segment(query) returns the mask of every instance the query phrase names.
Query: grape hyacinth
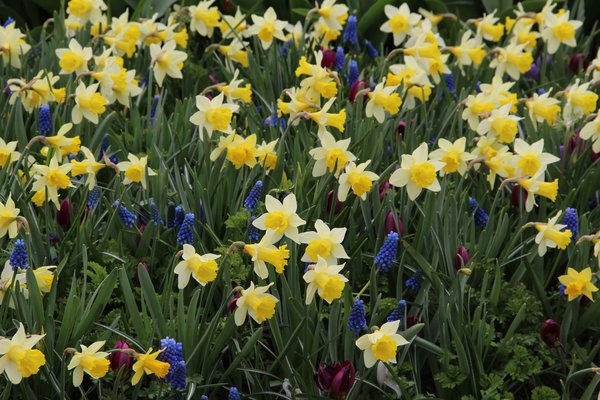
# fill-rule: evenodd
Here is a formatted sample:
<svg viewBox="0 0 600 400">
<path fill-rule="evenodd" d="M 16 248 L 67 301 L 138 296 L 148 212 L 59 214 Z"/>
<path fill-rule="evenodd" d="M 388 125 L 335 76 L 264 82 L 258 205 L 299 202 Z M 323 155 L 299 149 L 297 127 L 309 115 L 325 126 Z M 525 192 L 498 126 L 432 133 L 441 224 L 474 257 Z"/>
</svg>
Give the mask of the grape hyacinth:
<svg viewBox="0 0 600 400">
<path fill-rule="evenodd" d="M 174 215 L 172 219 L 169 223 L 169 227 L 178 227 L 182 224 L 185 214 L 182 206 L 180 205 L 176 207 L 175 206 Z"/>
<path fill-rule="evenodd" d="M 251 190 L 244 202 L 244 207 L 247 211 L 252 212 L 255 210 L 260 200 L 262 193 L 263 182 L 259 179 L 254 185 Z"/>
<path fill-rule="evenodd" d="M 365 312 L 364 303 L 362 300 L 356 299 L 351 310 L 348 321 L 348 327 L 350 331 L 357 335 L 364 329 L 365 330 L 367 329 Z"/>
<path fill-rule="evenodd" d="M 229 391 L 228 398 L 228 400 L 240 400 L 241 398 L 240 394 L 237 388 L 235 387 L 231 387 Z"/>
<path fill-rule="evenodd" d="M 25 247 L 25 242 L 21 239 L 17 239 L 14 246 L 9 258 L 9 263 L 14 272 L 18 268 L 25 269 L 29 266 L 27 253 Z"/>
<path fill-rule="evenodd" d="M 372 59 L 377 57 L 379 56 L 379 52 L 378 51 L 369 40 L 365 40 L 364 44 L 365 44 L 367 56 Z"/>
<path fill-rule="evenodd" d="M 387 322 L 400 321 L 400 325 L 403 327 L 406 310 L 406 301 L 404 300 L 400 300 L 398 304 L 390 314 L 387 318 Z"/>
<path fill-rule="evenodd" d="M 88 199 L 87 204 L 88 208 L 94 208 L 99 202 L 100 197 L 101 193 L 100 189 L 97 185 L 89 192 L 88 197 Z"/>
<path fill-rule="evenodd" d="M 194 238 L 193 227 L 195 219 L 195 215 L 193 213 L 189 213 L 185 215 L 185 216 L 178 232 L 177 237 L 177 243 L 181 245 L 186 244 L 191 244 L 194 242 Z"/>
<path fill-rule="evenodd" d="M 164 351 L 159 355 L 159 359 L 170 364 L 169 372 L 165 378 L 165 381 L 171 384 L 172 388 L 177 389 L 184 389 L 186 382 L 186 364 L 183 357 L 182 344 L 169 337 L 167 337 L 161 340 L 161 347 Z"/>
<path fill-rule="evenodd" d="M 257 242 L 258 241 L 260 237 L 260 233 L 259 229 L 254 226 L 253 222 L 256 218 L 256 216 L 252 216 L 250 219 L 249 223 L 248 232 L 248 239 L 253 242 Z"/>
<path fill-rule="evenodd" d="M 346 64 L 345 61 L 345 55 L 343 47 L 339 46 L 338 45 L 336 52 L 336 69 L 339 71 L 343 69 Z"/>
<path fill-rule="evenodd" d="M 346 25 L 343 35 L 343 43 L 349 42 L 353 45 L 357 45 L 358 41 L 357 24 L 357 20 L 356 16 L 352 15 L 348 18 Z"/>
<path fill-rule="evenodd" d="M 390 232 L 375 258 L 375 264 L 377 268 L 380 273 L 385 274 L 391 267 L 393 263 L 396 258 L 398 245 L 399 237 L 397 232 Z"/>
<path fill-rule="evenodd" d="M 162 225 L 163 221 L 160 217 L 158 208 L 156 204 L 152 201 L 150 204 L 150 211 L 152 220 L 154 224 L 158 225 Z"/>
<path fill-rule="evenodd" d="M 4 29 L 5 28 L 9 26 L 9 25 L 15 21 L 12 17 L 8 16 L 10 17 L 7 17 L 7 18 L 3 24 Z"/>
<path fill-rule="evenodd" d="M 358 80 L 359 76 L 359 69 L 358 64 L 356 60 L 351 60 L 349 63 L 348 82 L 348 86 L 350 87 Z"/>
<path fill-rule="evenodd" d="M 572 232 L 571 241 L 573 242 L 577 241 L 579 229 L 577 210 L 573 208 L 566 208 L 565 214 L 563 218 L 563 223 L 567 226 L 562 230 L 568 229 Z"/>
<path fill-rule="evenodd" d="M 117 201 L 113 202 L 113 207 L 118 207 L 118 214 L 121 220 L 127 227 L 132 228 L 134 225 L 137 218 L 136 215 L 131 212 Z"/>
<path fill-rule="evenodd" d="M 155 95 L 152 102 L 151 106 L 150 119 L 151 126 L 155 126 L 154 125 L 156 110 L 160 97 L 159 95 Z"/>
<path fill-rule="evenodd" d="M 408 279 L 405 283 L 408 288 L 410 288 L 415 291 L 419 291 L 421 286 L 421 282 L 423 275 L 423 273 L 421 269 L 417 269 L 413 275 L 413 276 Z"/>
<path fill-rule="evenodd" d="M 475 222 L 479 227 L 485 228 L 488 222 L 489 217 L 487 213 L 481 208 L 479 206 L 476 200 L 470 197 L 469 198 L 469 209 L 471 213 L 474 213 Z"/>
<path fill-rule="evenodd" d="M 38 121 L 38 127 L 39 131 L 43 136 L 47 136 L 52 130 L 52 123 L 50 111 L 50 107 L 47 105 L 41 105 L 40 109 Z"/>
</svg>

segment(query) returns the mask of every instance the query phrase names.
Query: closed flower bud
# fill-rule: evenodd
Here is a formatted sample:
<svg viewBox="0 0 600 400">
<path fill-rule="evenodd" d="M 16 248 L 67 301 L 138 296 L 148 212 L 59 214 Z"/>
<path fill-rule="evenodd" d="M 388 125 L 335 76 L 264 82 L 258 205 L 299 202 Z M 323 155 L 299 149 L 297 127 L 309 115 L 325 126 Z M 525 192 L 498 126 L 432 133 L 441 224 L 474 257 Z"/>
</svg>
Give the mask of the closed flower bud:
<svg viewBox="0 0 600 400">
<path fill-rule="evenodd" d="M 549 346 L 556 347 L 560 346 L 560 325 L 555 321 L 551 319 L 547 319 L 541 326 L 540 334 L 543 341 Z"/>
<path fill-rule="evenodd" d="M 335 214 L 337 214 L 341 211 L 343 206 L 343 202 L 340 202 L 337 198 L 337 196 L 334 196 L 334 192 L 333 191 L 329 191 L 327 198 L 327 212 L 331 211 L 332 203 L 335 197 L 336 204 L 335 209 Z"/>
<path fill-rule="evenodd" d="M 237 301 L 240 297 L 241 295 L 239 291 L 235 293 L 233 299 L 230 301 L 229 302 L 227 306 L 227 311 L 230 312 L 230 313 L 235 311 L 237 305 Z"/>
<path fill-rule="evenodd" d="M 585 151 L 586 143 L 585 141 L 581 140 L 578 130 L 570 139 L 568 143 L 567 149 L 569 154 L 576 156 L 584 152 Z"/>
<path fill-rule="evenodd" d="M 332 365 L 323 363 L 320 363 L 315 377 L 316 384 L 322 391 L 336 395 L 336 397 L 341 398 L 351 390 L 355 380 L 355 367 L 351 361 L 347 360 L 340 364 L 337 363 Z"/>
<path fill-rule="evenodd" d="M 458 249 L 454 257 L 454 266 L 457 271 L 464 267 L 466 265 L 467 265 L 471 258 L 466 248 L 462 245 L 458 248 Z"/>
<path fill-rule="evenodd" d="M 402 137 L 404 137 L 404 135 L 406 128 L 407 123 L 403 120 L 401 120 L 398 125 L 396 131 L 396 133 Z"/>
<path fill-rule="evenodd" d="M 123 352 L 117 351 L 111 353 L 109 357 L 111 367 L 113 371 L 117 371 L 121 368 L 124 368 L 126 371 L 132 368 L 133 358 L 130 354 Z M 121 339 L 122 340 L 117 341 L 113 349 L 125 350 L 131 348 L 125 340 Z"/>
<path fill-rule="evenodd" d="M 520 186 L 519 185 L 515 185 L 512 189 L 511 196 L 511 203 L 512 203 L 514 207 L 519 208 L 524 207 L 525 203 L 527 199 L 528 195 L 527 191 Z"/>
<path fill-rule="evenodd" d="M 580 68 L 584 71 L 588 69 L 589 63 L 585 54 L 581 53 L 574 53 L 569 59 L 569 67 L 574 74 L 576 74 L 579 72 Z"/>
<path fill-rule="evenodd" d="M 380 201 L 383 201 L 385 197 L 387 190 L 391 188 L 391 184 L 387 180 L 381 184 L 378 189 L 379 193 Z M 386 234 L 388 233 L 390 232 L 386 232 Z"/>
<path fill-rule="evenodd" d="M 331 49 L 327 49 L 322 51 L 323 57 L 321 63 L 321 67 L 331 69 L 335 67 L 336 61 L 336 51 Z"/>
<path fill-rule="evenodd" d="M 386 235 L 393 231 L 393 232 L 397 232 L 400 236 L 404 236 L 404 228 L 402 220 L 399 215 L 395 215 L 393 211 L 390 211 L 386 217 L 385 224 L 385 231 Z"/>
<path fill-rule="evenodd" d="M 350 103 L 354 103 L 356 99 L 358 92 L 366 88 L 368 88 L 368 86 L 367 82 L 360 80 L 356 80 L 351 86 L 349 90 L 349 99 Z"/>
<path fill-rule="evenodd" d="M 71 220 L 74 213 L 74 208 L 66 198 L 60 203 L 60 208 L 57 212 L 57 216 L 56 216 L 58 224 L 64 229 L 68 229 L 71 225 Z"/>
</svg>

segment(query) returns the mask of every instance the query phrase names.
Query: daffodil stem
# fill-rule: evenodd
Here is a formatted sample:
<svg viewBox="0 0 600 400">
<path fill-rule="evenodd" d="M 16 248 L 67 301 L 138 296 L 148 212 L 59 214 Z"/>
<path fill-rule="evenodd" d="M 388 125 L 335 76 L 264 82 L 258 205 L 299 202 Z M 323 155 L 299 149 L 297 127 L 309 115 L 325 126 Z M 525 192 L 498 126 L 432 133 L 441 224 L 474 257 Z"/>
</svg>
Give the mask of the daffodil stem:
<svg viewBox="0 0 600 400">
<path fill-rule="evenodd" d="M 355 299 L 359 299 L 361 295 L 365 292 L 368 287 L 370 283 L 370 281 L 369 279 L 366 283 L 357 294 L 356 293 Z"/>
</svg>

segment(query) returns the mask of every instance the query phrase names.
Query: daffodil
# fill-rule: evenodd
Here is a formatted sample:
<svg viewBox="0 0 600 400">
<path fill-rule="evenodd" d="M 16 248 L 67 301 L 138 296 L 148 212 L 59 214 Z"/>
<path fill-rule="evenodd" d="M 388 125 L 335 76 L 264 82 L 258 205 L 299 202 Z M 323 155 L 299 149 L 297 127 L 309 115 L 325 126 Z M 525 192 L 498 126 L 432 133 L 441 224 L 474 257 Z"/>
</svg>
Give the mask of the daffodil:
<svg viewBox="0 0 600 400">
<path fill-rule="evenodd" d="M 500 47 L 496 49 L 497 53 L 496 57 L 491 61 L 490 66 L 491 68 L 495 68 L 496 75 L 501 76 L 505 73 L 509 75 L 513 80 L 518 80 L 521 74 L 523 74 L 530 70 L 533 63 L 533 55 L 525 49 L 525 44 L 519 44 L 511 43 L 504 47 Z"/>
<path fill-rule="evenodd" d="M 276 167 L 278 159 L 277 153 L 275 147 L 278 143 L 278 139 L 276 139 L 268 143 L 267 144 L 264 140 L 261 145 L 257 146 L 256 151 L 256 156 L 260 165 L 264 168 L 267 175 Z"/>
<path fill-rule="evenodd" d="M 572 301 L 582 295 L 586 296 L 589 300 L 593 301 L 593 293 L 599 290 L 591 281 L 592 279 L 592 274 L 591 269 L 588 267 L 579 272 L 573 268 L 569 268 L 566 275 L 559 276 L 559 282 L 566 287 L 565 288 L 564 292 L 568 297 L 568 301 Z"/>
<path fill-rule="evenodd" d="M 470 95 L 466 98 L 465 105 L 462 115 L 462 119 L 467 121 L 471 129 L 476 131 L 480 123 L 480 120 L 486 118 L 495 108 L 495 98 L 483 92 L 476 95 Z"/>
<path fill-rule="evenodd" d="M 548 248 L 557 248 L 561 250 L 565 249 L 571 241 L 572 233 L 569 229 L 562 230 L 567 226 L 562 224 L 557 223 L 559 216 L 562 214 L 559 212 L 556 216 L 552 218 L 546 223 L 534 223 L 533 225 L 539 233 L 535 236 L 535 241 L 538 245 L 538 255 L 543 258 Z"/>
<path fill-rule="evenodd" d="M 212 6 L 215 0 L 209 0 L 207 1 L 201 1 L 195 6 L 190 6 L 189 11 L 191 16 L 190 25 L 190 30 L 195 31 L 202 36 L 211 38 L 215 27 L 219 26 L 220 16 L 217 6 Z"/>
<path fill-rule="evenodd" d="M 350 144 L 350 138 L 337 141 L 335 139 L 329 132 L 326 131 L 318 135 L 320 140 L 321 146 L 310 150 L 309 153 L 315 160 L 315 164 L 312 171 L 313 177 L 319 177 L 324 175 L 327 170 L 337 177 L 345 165 L 349 162 L 356 161 L 356 156 L 347 150 Z"/>
<path fill-rule="evenodd" d="M 337 88 L 336 83 L 331 74 L 326 68 L 321 67 L 321 63 L 323 56 L 322 50 L 315 53 L 315 64 L 310 64 L 307 60 L 305 56 L 302 56 L 299 62 L 299 65 L 295 71 L 295 75 L 299 77 L 303 75 L 308 75 L 300 83 L 301 88 L 306 91 L 306 98 L 319 100 L 321 95 L 328 100 L 337 94 Z"/>
<path fill-rule="evenodd" d="M 554 125 L 558 115 L 561 112 L 560 101 L 554 97 L 550 97 L 551 91 L 551 90 L 541 95 L 534 93 L 532 98 L 527 99 L 525 103 L 529 111 L 529 116 L 535 128 L 537 128 L 537 123 L 545 122 L 550 126 Z"/>
<path fill-rule="evenodd" d="M 19 384 L 23 378 L 27 378 L 38 373 L 41 366 L 45 364 L 46 360 L 44 355 L 40 350 L 32 349 L 45 335 L 26 335 L 24 326 L 21 322 L 17 331 L 11 339 L 6 338 L 0 339 L 0 373 L 5 373 L 11 383 L 15 385 Z"/>
<path fill-rule="evenodd" d="M 285 36 L 284 29 L 287 25 L 287 21 L 281 21 L 277 19 L 277 15 L 273 7 L 269 7 L 263 16 L 251 15 L 253 23 L 246 31 L 247 36 L 257 36 L 261 43 L 263 49 L 267 50 L 273 42 L 273 39 L 276 38 L 282 41 L 285 41 Z"/>
<path fill-rule="evenodd" d="M 81 141 L 79 136 L 72 137 L 70 138 L 65 136 L 73 127 L 73 123 L 67 123 L 62 125 L 55 136 L 50 136 L 45 138 L 45 142 L 55 149 L 63 156 L 70 154 L 77 154 L 80 149 L 80 145 Z"/>
<path fill-rule="evenodd" d="M 240 85 L 243 81 L 240 79 L 236 79 L 238 76 L 240 70 L 236 69 L 233 77 L 230 83 L 226 85 L 218 87 L 219 91 L 225 94 L 227 101 L 231 103 L 235 100 L 240 100 L 245 103 L 248 104 L 252 102 L 252 89 L 250 84 L 246 84 L 244 87 L 240 87 Z"/>
<path fill-rule="evenodd" d="M 411 13 L 408 4 L 404 3 L 399 8 L 389 4 L 385 5 L 384 12 L 388 20 L 381 26 L 380 30 L 386 33 L 393 33 L 393 38 L 394 46 L 398 46 L 403 42 L 410 30 L 418 24 L 421 19 L 420 15 L 415 13 Z"/>
<path fill-rule="evenodd" d="M 476 22 L 477 34 L 481 36 L 486 40 L 494 42 L 498 42 L 502 37 L 504 33 L 504 25 L 499 22 L 499 18 L 495 17 L 495 11 L 490 14 L 485 16 Z"/>
<path fill-rule="evenodd" d="M 58 89 L 53 87 L 59 79 L 59 76 L 55 76 L 50 72 L 42 70 L 29 82 L 21 80 L 15 80 L 9 86 L 12 93 L 9 102 L 13 105 L 17 98 L 21 99 L 23 106 L 26 111 L 31 112 L 42 105 L 46 105 L 53 101 L 61 103 L 61 96 L 64 101 L 64 89 Z"/>
<path fill-rule="evenodd" d="M 453 142 L 440 138 L 437 143 L 439 148 L 430 153 L 430 159 L 442 162 L 444 165 L 440 171 L 440 176 L 443 176 L 447 173 L 452 173 L 457 172 L 463 177 L 467 169 L 467 162 L 475 158 L 475 156 L 465 150 L 466 142 L 466 137 L 462 137 Z"/>
<path fill-rule="evenodd" d="M 96 379 L 104 377 L 108 371 L 110 362 L 107 358 L 109 353 L 99 351 L 105 343 L 105 341 L 97 341 L 89 346 L 81 345 L 81 352 L 75 351 L 73 356 L 68 366 L 68 370 L 73 370 L 73 387 L 79 387 L 83 381 L 84 373 L 86 373 Z"/>
<path fill-rule="evenodd" d="M 243 34 L 247 27 L 245 20 L 245 15 L 243 14 L 238 5 L 235 15 L 223 15 L 219 25 L 220 30 L 223 38 L 230 38 L 235 37 L 236 34 L 239 35 Z"/>
<path fill-rule="evenodd" d="M 471 37 L 472 32 L 468 29 L 461 38 L 460 45 L 449 47 L 450 53 L 455 56 L 460 67 L 467 66 L 473 64 L 477 66 L 480 65 L 487 53 L 486 52 L 480 36 Z"/>
<path fill-rule="evenodd" d="M 234 165 L 236 169 L 240 169 L 245 165 L 251 168 L 257 163 L 256 156 L 256 135 L 254 134 L 250 135 L 245 138 L 236 134 L 231 134 L 226 137 L 219 138 L 227 141 L 225 146 L 226 150 L 226 158 Z M 234 140 L 227 140 L 230 136 Z"/>
<path fill-rule="evenodd" d="M 14 298 L 15 292 L 13 288 L 13 282 L 20 286 L 21 292 L 25 294 L 26 288 L 26 279 L 24 274 L 19 274 L 15 272 L 10 264 L 10 260 L 7 260 L 0 274 L 0 304 L 4 304 L 4 299 L 6 295 L 11 295 L 8 301 L 8 306 L 13 309 L 15 308 L 15 303 Z"/>
<path fill-rule="evenodd" d="M 473 154 L 479 157 L 483 157 L 485 165 L 488 169 L 486 178 L 492 189 L 495 185 L 496 177 L 499 176 L 506 178 L 514 176 L 514 169 L 510 164 L 513 155 L 509 150 L 508 146 L 504 146 L 499 143 L 496 138 L 481 137 L 477 143 L 477 147 L 473 152 Z"/>
<path fill-rule="evenodd" d="M 320 110 L 308 114 L 309 118 L 316 122 L 318 125 L 318 132 L 321 133 L 325 132 L 328 126 L 334 127 L 343 133 L 345 129 L 344 125 L 346 120 L 346 110 L 342 109 L 339 113 L 328 113 L 328 112 L 336 98 L 331 98 Z"/>
<path fill-rule="evenodd" d="M 234 38 L 228 45 L 219 45 L 218 48 L 219 52 L 227 57 L 227 58 L 240 64 L 245 68 L 248 68 L 249 65 L 248 52 L 246 49 L 247 43 Z"/>
<path fill-rule="evenodd" d="M 516 138 L 514 145 L 515 154 L 512 161 L 515 167 L 515 175 L 519 176 L 522 175 L 532 177 L 539 171 L 545 171 L 549 164 L 559 161 L 560 159 L 552 154 L 543 152 L 544 146 L 544 139 L 541 139 L 531 144 L 531 145 L 519 138 Z"/>
<path fill-rule="evenodd" d="M 338 200 L 342 202 L 346 200 L 349 190 L 352 189 L 352 191 L 355 195 L 365 201 L 367 193 L 371 190 L 374 181 L 380 178 L 378 175 L 370 171 L 365 171 L 371 161 L 369 160 L 358 165 L 353 162 L 349 162 L 346 166 L 343 173 L 340 175 L 339 179 Z"/>
<path fill-rule="evenodd" d="M 564 95 L 567 101 L 563 109 L 563 118 L 567 121 L 571 121 L 575 118 L 590 114 L 595 110 L 598 99 L 598 95 L 592 91 L 588 90 L 591 82 L 580 85 L 578 78 L 575 83 L 567 88 Z"/>
<path fill-rule="evenodd" d="M 32 270 L 36 281 L 37 285 L 39 289 L 42 294 L 48 293 L 51 291 L 52 285 L 55 279 L 54 271 L 56 270 L 56 266 L 42 266 Z M 25 273 L 23 275 L 27 275 Z M 23 279 L 25 280 L 25 276 Z"/>
<path fill-rule="evenodd" d="M 57 209 L 61 208 L 58 196 L 58 190 L 74 186 L 67 174 L 71 171 L 74 166 L 73 164 L 67 163 L 59 166 L 57 159 L 53 157 L 48 166 L 39 164 L 34 165 L 32 169 L 35 181 L 32 187 L 32 191 L 37 192 L 45 189 L 47 197 L 54 203 Z"/>
<path fill-rule="evenodd" d="M 561 43 L 574 48 L 577 44 L 575 37 L 575 31 L 580 28 L 583 24 L 581 21 L 575 20 L 569 20 L 570 11 L 565 11 L 567 12 L 556 14 L 549 12 L 545 13 L 543 23 L 541 26 L 541 37 L 547 45 L 548 53 L 553 55 L 557 51 Z"/>
<path fill-rule="evenodd" d="M 81 123 L 84 118 L 95 124 L 98 124 L 99 120 L 98 116 L 104 113 L 106 109 L 107 99 L 97 92 L 98 83 L 87 86 L 82 82 L 80 82 L 75 93 L 75 100 L 76 104 L 72 110 L 72 121 L 75 125 Z"/>
<path fill-rule="evenodd" d="M 316 264 L 310 267 L 303 276 L 304 281 L 308 284 L 305 303 L 311 304 L 316 293 L 327 302 L 331 304 L 333 300 L 341 298 L 343 290 L 348 279 L 339 272 L 344 268 L 345 264 L 337 265 L 329 265 L 327 261 L 318 255 L 318 260 Z"/>
<path fill-rule="evenodd" d="M 511 35 L 511 41 L 518 44 L 523 44 L 527 50 L 534 50 L 537 44 L 537 39 L 542 35 L 538 32 L 533 30 L 532 29 L 535 22 L 532 18 L 522 18 L 517 20 L 512 27 L 506 26 L 507 31 L 510 31 L 512 28 Z"/>
<path fill-rule="evenodd" d="M 156 359 L 164 349 L 159 350 L 153 353 L 151 348 L 144 354 L 136 353 L 135 357 L 136 361 L 132 367 L 134 374 L 131 381 L 131 385 L 137 385 L 144 375 L 151 375 L 153 374 L 159 378 L 164 378 L 169 373 L 170 365 L 168 362 L 164 362 Z"/>
<path fill-rule="evenodd" d="M 320 44 L 323 48 L 327 48 L 331 42 L 337 40 L 341 33 L 341 30 L 333 29 L 328 26 L 325 21 L 320 18 L 314 23 L 312 31 L 309 35 L 311 39 Z"/>
<path fill-rule="evenodd" d="M 315 231 L 304 232 L 300 234 L 300 242 L 307 244 L 307 247 L 301 261 L 306 262 L 311 262 L 316 263 L 321 258 L 325 259 L 328 265 L 336 264 L 338 259 L 350 259 L 342 244 L 344 240 L 347 228 L 336 228 L 330 229 L 324 221 L 317 219 L 314 225 Z"/>
<path fill-rule="evenodd" d="M 361 336 L 356 342 L 356 346 L 363 351 L 364 363 L 367 368 L 371 368 L 378 361 L 396 363 L 397 347 L 410 344 L 404 337 L 397 333 L 399 326 L 400 320 L 391 322 L 387 322 L 377 329 L 372 333 Z"/>
<path fill-rule="evenodd" d="M 10 65 L 15 68 L 21 68 L 21 57 L 27 53 L 32 47 L 23 40 L 25 36 L 20 29 L 15 27 L 15 21 L 5 26 L 0 26 L 0 53 L 4 65 Z"/>
<path fill-rule="evenodd" d="M 2 238 L 8 234 L 8 238 L 12 239 L 16 237 L 18 233 L 18 225 L 17 218 L 19 215 L 21 209 L 17 209 L 10 193 L 9 196 L 5 203 L 0 202 L 0 238 Z"/>
<path fill-rule="evenodd" d="M 543 182 L 543 171 L 540 170 L 530 178 L 525 179 L 525 178 L 518 179 L 517 182 L 528 194 L 525 206 L 526 211 L 530 212 L 536 204 L 535 201 L 535 195 L 538 195 L 547 198 L 555 203 L 558 190 L 558 178 L 551 182 Z"/>
<path fill-rule="evenodd" d="M 0 137 L 0 168 L 4 168 L 15 162 L 19 159 L 21 154 L 16 151 L 18 141 L 6 142 Z"/>
<path fill-rule="evenodd" d="M 55 53 L 59 60 L 59 65 L 61 68 L 60 74 L 70 74 L 74 72 L 78 75 L 88 71 L 88 63 L 91 59 L 93 55 L 91 46 L 83 48 L 77 41 L 76 39 L 71 39 L 68 48 L 55 49 Z"/>
<path fill-rule="evenodd" d="M 344 4 L 336 4 L 336 0 L 324 0 L 316 9 L 321 21 L 322 21 L 331 29 L 337 30 L 341 30 L 348 17 L 348 7 Z"/>
<path fill-rule="evenodd" d="M 87 175 L 86 184 L 91 191 L 96 185 L 96 173 L 100 170 L 107 166 L 103 163 L 97 162 L 95 157 L 93 153 L 87 147 L 83 146 L 79 149 L 83 153 L 84 157 L 81 161 L 74 159 L 70 162 L 75 165 L 71 171 L 71 176 Z"/>
<path fill-rule="evenodd" d="M 215 260 L 221 256 L 209 253 L 202 255 L 197 254 L 195 248 L 188 244 L 184 244 L 183 247 L 182 261 L 177 264 L 174 271 L 178 276 L 178 288 L 181 290 L 187 287 L 191 276 L 202 286 L 205 286 L 206 284 L 215 280 L 217 275 L 218 266 Z"/>
<path fill-rule="evenodd" d="M 235 324 L 239 326 L 243 325 L 248 314 L 256 323 L 261 324 L 274 316 L 276 304 L 278 303 L 278 298 L 266 292 L 274 284 L 272 283 L 266 286 L 257 286 L 255 287 L 253 282 L 251 282 L 249 288 L 241 290 L 240 296 L 236 301 L 236 309 L 234 315 Z"/>
<path fill-rule="evenodd" d="M 238 111 L 239 105 L 228 103 L 224 103 L 224 93 L 221 93 L 212 99 L 207 98 L 206 96 L 200 95 L 196 96 L 196 106 L 199 110 L 190 117 L 190 121 L 199 127 L 201 141 L 203 137 L 203 131 L 205 130 L 210 138 L 213 131 L 229 132 L 231 129 L 231 121 L 234 113 Z"/>
<path fill-rule="evenodd" d="M 129 153 L 128 156 L 128 161 L 122 161 L 117 164 L 119 171 L 124 172 L 124 179 L 123 184 L 127 185 L 133 183 L 140 183 L 145 190 L 147 187 L 147 176 L 155 176 L 156 172 L 147 167 L 148 156 L 144 156 L 139 158 L 133 154 Z"/>
<path fill-rule="evenodd" d="M 511 143 L 513 142 L 518 131 L 518 121 L 522 119 L 522 118 L 510 114 L 511 104 L 507 104 L 499 108 L 492 110 L 491 115 L 487 118 L 480 122 L 476 130 L 479 135 L 487 135 L 492 138 L 496 138 L 499 143 Z"/>
<path fill-rule="evenodd" d="M 268 230 L 274 232 L 275 240 L 279 240 L 284 235 L 299 244 L 300 242 L 298 227 L 307 223 L 297 215 L 297 203 L 295 195 L 291 193 L 284 198 L 282 203 L 272 196 L 267 195 L 265 199 L 265 205 L 267 212 L 255 219 L 252 223 L 255 227 L 261 230 Z"/>
<path fill-rule="evenodd" d="M 163 80 L 167 75 L 175 79 L 182 79 L 183 76 L 181 71 L 184 63 L 187 58 L 187 54 L 183 51 L 175 50 L 176 46 L 176 42 L 172 40 L 165 43 L 162 47 L 158 44 L 150 44 L 150 52 L 153 65 L 154 75 L 159 86 L 162 86 Z"/>
<path fill-rule="evenodd" d="M 67 11 L 71 16 L 75 16 L 79 20 L 82 25 L 89 21 L 93 24 L 101 20 L 102 18 L 102 12 L 107 9 L 106 4 L 101 0 L 70 0 L 67 4 Z"/>
<path fill-rule="evenodd" d="M 246 244 L 244 247 L 244 252 L 252 257 L 252 260 L 254 264 L 254 271 L 260 278 L 265 279 L 268 277 L 268 271 L 266 267 L 266 263 L 271 264 L 275 269 L 277 273 L 282 274 L 287 265 L 290 254 L 286 243 L 277 248 L 275 244 L 280 236 L 274 230 L 268 230 L 258 243 L 252 244 Z"/>
<path fill-rule="evenodd" d="M 365 113 L 367 117 L 374 117 L 379 123 L 383 123 L 385 118 L 385 113 L 387 112 L 391 115 L 398 114 L 402 100 L 397 92 L 396 94 L 397 86 L 388 86 L 384 87 L 384 82 L 380 82 L 372 91 L 368 93 L 369 100 L 366 106 Z"/>
<path fill-rule="evenodd" d="M 596 153 L 600 153 L 600 113 L 593 120 L 585 124 L 585 126 L 581 129 L 580 133 L 580 137 L 585 140 L 591 140 L 593 144 L 591 149 Z M 0 159 L 0 165 L 1 163 L 1 157 Z M 1 141 L 0 144 L 1 147 Z"/>
<path fill-rule="evenodd" d="M 406 187 L 407 192 L 410 200 L 414 201 L 419 195 L 423 189 L 426 189 L 435 192 L 441 191 L 441 187 L 437 178 L 437 172 L 443 168 L 444 163 L 436 160 L 430 160 L 428 157 L 428 148 L 426 143 L 422 143 L 411 155 L 403 154 L 400 168 L 395 171 L 389 178 L 389 182 L 396 187 Z"/>
</svg>

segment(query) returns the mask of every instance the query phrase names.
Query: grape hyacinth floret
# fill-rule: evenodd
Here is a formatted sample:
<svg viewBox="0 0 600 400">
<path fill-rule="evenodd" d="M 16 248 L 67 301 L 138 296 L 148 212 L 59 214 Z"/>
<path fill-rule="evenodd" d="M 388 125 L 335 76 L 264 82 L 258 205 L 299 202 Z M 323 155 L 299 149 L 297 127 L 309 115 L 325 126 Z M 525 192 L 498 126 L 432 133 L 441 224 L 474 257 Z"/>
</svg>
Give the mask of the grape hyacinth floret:
<svg viewBox="0 0 600 400">
<path fill-rule="evenodd" d="M 375 264 L 380 273 L 385 274 L 391 267 L 393 263 L 396 258 L 399 238 L 398 234 L 395 232 L 390 232 L 375 258 Z"/>
<path fill-rule="evenodd" d="M 569 229 L 572 233 L 571 240 L 573 242 L 577 241 L 579 229 L 578 217 L 576 209 L 572 208 L 567 208 L 564 215 L 563 220 L 563 224 L 567 226 L 563 230 Z"/>
<path fill-rule="evenodd" d="M 367 329 L 364 303 L 361 299 L 356 299 L 351 310 L 348 321 L 348 327 L 350 331 L 357 335 L 363 330 Z"/>
<path fill-rule="evenodd" d="M 263 182 L 259 179 L 254 185 L 251 190 L 244 202 L 244 207 L 247 211 L 252 212 L 255 210 L 260 200 L 262 193 Z"/>
<path fill-rule="evenodd" d="M 194 240 L 193 228 L 195 220 L 195 214 L 191 213 L 186 214 L 180 227 L 177 236 L 177 243 L 181 245 L 186 244 L 193 244 Z"/>
<path fill-rule="evenodd" d="M 400 300 L 398 304 L 390 314 L 387 318 L 387 322 L 400 321 L 400 326 L 403 326 L 406 310 L 406 301 L 404 300 Z"/>
<path fill-rule="evenodd" d="M 470 212 L 475 214 L 474 215 L 475 222 L 479 227 L 486 228 L 489 218 L 488 214 L 481 208 L 475 199 L 469 197 L 469 208 Z"/>
<path fill-rule="evenodd" d="M 134 214 L 121 204 L 120 204 L 118 200 L 113 203 L 113 207 L 118 207 L 118 214 L 121 220 L 127 227 L 132 228 L 134 225 L 137 218 L 135 214 Z"/>
<path fill-rule="evenodd" d="M 21 239 L 17 239 L 14 246 L 9 258 L 9 262 L 14 272 L 18 268 L 25 269 L 29 266 L 28 261 L 28 256 L 26 250 L 24 241 Z"/>
<path fill-rule="evenodd" d="M 171 384 L 174 389 L 182 389 L 185 387 L 186 379 L 186 364 L 183 356 L 182 347 L 182 343 L 178 342 L 171 338 L 167 337 L 161 340 L 161 348 L 165 350 L 159 355 L 159 359 L 170 364 L 169 372 L 165 378 L 165 381 Z"/>
</svg>

